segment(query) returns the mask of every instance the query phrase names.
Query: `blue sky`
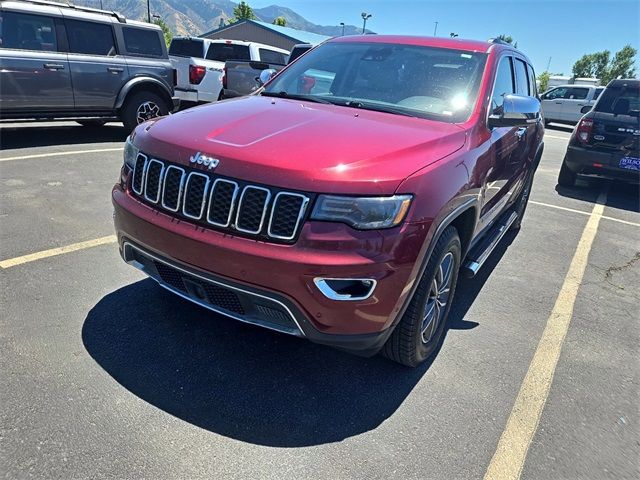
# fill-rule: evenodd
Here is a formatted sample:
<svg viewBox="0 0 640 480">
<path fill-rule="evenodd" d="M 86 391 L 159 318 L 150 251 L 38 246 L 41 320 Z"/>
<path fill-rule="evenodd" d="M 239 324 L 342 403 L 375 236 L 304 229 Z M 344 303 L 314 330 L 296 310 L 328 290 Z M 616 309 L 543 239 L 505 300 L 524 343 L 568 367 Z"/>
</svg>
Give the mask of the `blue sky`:
<svg viewBox="0 0 640 480">
<path fill-rule="evenodd" d="M 366 26 L 377 33 L 391 34 L 433 35 L 435 21 L 439 21 L 437 36 L 448 36 L 450 32 L 456 32 L 463 38 L 484 40 L 502 33 L 508 34 L 518 41 L 518 45 L 532 61 L 537 73 L 544 71 L 551 55 L 551 72 L 570 75 L 573 63 L 583 54 L 606 49 L 615 52 L 630 42 L 635 48 L 640 48 L 640 0 L 542 0 L 532 1 L 510 0 L 442 0 L 438 1 L 426 0 L 247 0 L 252 7 L 259 8 L 274 4 L 289 7 L 312 22 L 325 25 L 336 25 L 341 22 L 362 26 L 361 12 L 365 11 L 373 15 Z M 636 72 L 640 71 L 640 61 L 636 61 Z"/>
</svg>

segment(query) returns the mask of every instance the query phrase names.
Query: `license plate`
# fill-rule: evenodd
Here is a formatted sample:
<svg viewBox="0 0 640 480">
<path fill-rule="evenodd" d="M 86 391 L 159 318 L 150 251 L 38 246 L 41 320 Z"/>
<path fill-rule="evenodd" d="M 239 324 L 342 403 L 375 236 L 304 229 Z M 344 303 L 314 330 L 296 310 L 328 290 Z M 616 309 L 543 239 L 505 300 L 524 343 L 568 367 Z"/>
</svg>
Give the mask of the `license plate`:
<svg viewBox="0 0 640 480">
<path fill-rule="evenodd" d="M 640 171 L 640 158 L 634 157 L 624 157 L 620 160 L 619 165 L 619 167 L 625 169 Z"/>
</svg>

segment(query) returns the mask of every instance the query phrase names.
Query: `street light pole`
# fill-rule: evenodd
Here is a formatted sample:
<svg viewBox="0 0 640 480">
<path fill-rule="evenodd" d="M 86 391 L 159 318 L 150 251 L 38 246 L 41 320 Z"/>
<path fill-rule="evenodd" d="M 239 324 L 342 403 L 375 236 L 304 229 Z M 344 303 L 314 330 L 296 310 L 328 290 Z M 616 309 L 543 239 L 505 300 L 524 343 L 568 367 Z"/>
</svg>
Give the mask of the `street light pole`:
<svg viewBox="0 0 640 480">
<path fill-rule="evenodd" d="M 148 19 L 148 23 L 151 23 L 150 5 L 150 0 L 147 0 Z"/>
<path fill-rule="evenodd" d="M 433 22 L 435 23 L 434 32 L 433 36 L 435 37 L 437 34 L 438 21 Z"/>
<path fill-rule="evenodd" d="M 369 14 L 363 11 L 361 15 L 363 19 L 363 25 L 362 34 L 365 34 L 366 25 L 367 19 L 371 18 L 373 14 Z"/>
<path fill-rule="evenodd" d="M 344 36 L 345 32 L 345 24 L 346 23 L 342 22 L 340 24 L 342 27 L 342 36 Z"/>
</svg>

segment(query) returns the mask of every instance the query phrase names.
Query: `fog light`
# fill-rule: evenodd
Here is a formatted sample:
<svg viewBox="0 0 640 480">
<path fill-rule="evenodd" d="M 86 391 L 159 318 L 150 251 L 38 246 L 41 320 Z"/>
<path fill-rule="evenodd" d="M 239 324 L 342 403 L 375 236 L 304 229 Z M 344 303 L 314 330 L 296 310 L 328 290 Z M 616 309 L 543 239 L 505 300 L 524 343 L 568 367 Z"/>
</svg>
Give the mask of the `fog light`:
<svg viewBox="0 0 640 480">
<path fill-rule="evenodd" d="M 315 277 L 314 282 L 323 295 L 332 300 L 345 301 L 352 301 L 365 300 L 371 296 L 376 286 L 377 281 L 373 279 L 330 278 Z"/>
</svg>

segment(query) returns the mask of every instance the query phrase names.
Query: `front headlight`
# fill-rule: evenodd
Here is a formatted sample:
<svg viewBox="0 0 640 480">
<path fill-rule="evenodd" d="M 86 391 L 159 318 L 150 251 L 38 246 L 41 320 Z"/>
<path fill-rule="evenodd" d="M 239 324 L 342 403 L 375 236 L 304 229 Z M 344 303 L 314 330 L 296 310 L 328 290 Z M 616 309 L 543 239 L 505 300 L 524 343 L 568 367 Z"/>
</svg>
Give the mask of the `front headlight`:
<svg viewBox="0 0 640 480">
<path fill-rule="evenodd" d="M 325 195 L 320 195 L 311 215 L 311 219 L 345 223 L 357 229 L 378 229 L 394 227 L 403 221 L 409 208 L 412 199 L 412 195 L 396 195 L 389 197 L 356 197 Z"/>
<path fill-rule="evenodd" d="M 135 166 L 136 159 L 139 153 L 139 149 L 133 145 L 132 141 L 128 136 L 125 143 L 124 152 L 124 164 L 133 170 Z"/>
</svg>

